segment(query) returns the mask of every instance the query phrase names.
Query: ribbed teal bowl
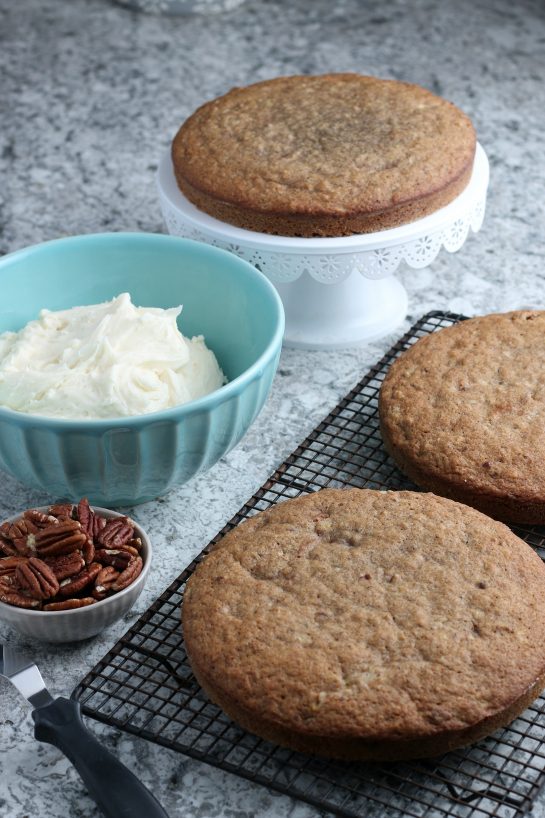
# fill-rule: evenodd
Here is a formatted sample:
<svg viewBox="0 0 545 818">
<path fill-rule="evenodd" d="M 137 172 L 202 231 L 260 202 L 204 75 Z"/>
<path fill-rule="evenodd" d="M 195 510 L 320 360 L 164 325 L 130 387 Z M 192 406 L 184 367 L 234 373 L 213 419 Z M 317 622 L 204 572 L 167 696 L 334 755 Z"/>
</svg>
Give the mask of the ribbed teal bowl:
<svg viewBox="0 0 545 818">
<path fill-rule="evenodd" d="M 16 412 L 0 407 L 0 467 L 27 485 L 45 490 L 54 497 L 76 500 L 86 495 L 92 504 L 110 507 L 140 503 L 163 494 L 213 465 L 241 439 L 259 413 L 268 395 L 277 368 L 284 326 L 283 306 L 272 284 L 252 266 L 231 253 L 203 244 L 172 236 L 138 233 L 110 233 L 63 238 L 27 248 L 0 258 L 0 332 L 19 329 L 45 308 L 53 310 L 104 302 L 127 290 L 137 305 L 167 308 L 183 304 L 181 327 L 186 336 L 203 334 L 229 381 L 224 387 L 191 403 L 152 414 L 104 420 L 63 420 Z"/>
</svg>

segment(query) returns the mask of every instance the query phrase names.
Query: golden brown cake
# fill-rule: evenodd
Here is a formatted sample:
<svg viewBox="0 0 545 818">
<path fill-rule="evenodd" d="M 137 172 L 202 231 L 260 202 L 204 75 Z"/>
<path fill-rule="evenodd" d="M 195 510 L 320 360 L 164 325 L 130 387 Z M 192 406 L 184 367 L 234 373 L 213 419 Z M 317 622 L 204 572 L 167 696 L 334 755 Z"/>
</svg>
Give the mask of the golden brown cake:
<svg viewBox="0 0 545 818">
<path fill-rule="evenodd" d="M 545 566 L 532 549 L 505 526 L 468 507 L 430 494 L 349 489 L 326 490 L 285 502 L 246 521 L 226 535 L 188 581 L 183 606 L 185 644 L 194 674 L 208 695 L 234 720 L 255 734 L 299 751 L 345 759 L 393 760 L 434 755 L 475 741 L 511 721 L 537 696 L 545 684 Z"/>
<path fill-rule="evenodd" d="M 498 519 L 522 523 L 545 523 L 545 311 L 519 311 L 474 318 L 421 339 L 393 364 L 382 386 L 379 405 L 382 436 L 387 449 L 402 470 L 419 486 L 473 506 Z"/>
<path fill-rule="evenodd" d="M 452 201 L 468 185 L 477 141 L 470 119 L 451 103 L 416 85 L 347 73 L 277 78 L 236 89 L 200 107 L 181 127 L 172 144 L 172 158 L 177 183 L 187 198 L 203 211 L 223 221 L 251 230 L 289 236 L 338 236 L 371 232 L 410 222 L 427 215 Z"/>
</svg>

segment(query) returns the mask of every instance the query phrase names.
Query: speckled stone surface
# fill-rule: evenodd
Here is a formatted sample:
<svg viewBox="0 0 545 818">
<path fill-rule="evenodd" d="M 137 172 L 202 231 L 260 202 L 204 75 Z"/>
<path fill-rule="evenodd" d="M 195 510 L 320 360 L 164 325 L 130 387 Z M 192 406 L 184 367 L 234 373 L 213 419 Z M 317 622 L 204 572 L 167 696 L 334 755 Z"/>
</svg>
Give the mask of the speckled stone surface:
<svg viewBox="0 0 545 818">
<path fill-rule="evenodd" d="M 540 0 L 462 0 L 440 3 L 430 0 L 374 2 L 314 0 L 250 0 L 232 13 L 210 17 L 173 18 L 143 15 L 103 0 L 27 0 L 23 3 L 0 0 L 0 252 L 5 252 L 60 235 L 109 230 L 163 231 L 154 183 L 156 164 L 183 119 L 201 102 L 238 85 L 283 74 L 353 70 L 418 82 L 454 101 L 472 117 L 491 161 L 491 184 L 485 225 L 454 257 L 443 251 L 431 268 L 400 272 L 410 296 L 410 314 L 397 335 L 415 318 L 434 307 L 474 313 L 544 305 L 544 252 L 545 196 L 543 78 L 545 71 L 545 10 Z M 146 589 L 126 619 L 88 643 L 60 648 L 26 642 L 53 693 L 66 695 L 284 458 L 393 341 L 393 335 L 362 349 L 333 352 L 284 351 L 270 401 L 244 441 L 211 471 L 157 503 L 144 504 L 132 512 L 154 539 L 156 558 Z M 173 818 L 311 818 L 317 810 L 194 761 L 91 722 L 92 729 L 152 788 Z M 28 705 L 0 679 L 0 814 L 5 818 L 93 818 L 99 814 L 73 769 L 54 748 L 34 742 Z M 0 474 L 0 518 L 49 499 Z M 545 816 L 545 796 L 534 806 L 534 817 Z M 16 635 L 0 626 L 0 637 L 19 642 Z"/>
</svg>

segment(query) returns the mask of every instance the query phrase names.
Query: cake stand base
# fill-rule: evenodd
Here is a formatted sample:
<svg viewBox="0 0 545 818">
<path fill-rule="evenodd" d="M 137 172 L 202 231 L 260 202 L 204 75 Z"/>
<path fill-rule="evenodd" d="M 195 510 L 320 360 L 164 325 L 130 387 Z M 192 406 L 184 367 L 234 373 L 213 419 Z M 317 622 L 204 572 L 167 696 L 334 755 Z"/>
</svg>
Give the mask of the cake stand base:
<svg viewBox="0 0 545 818">
<path fill-rule="evenodd" d="M 222 222 L 199 210 L 187 200 L 178 187 L 169 153 L 165 154 L 158 169 L 157 180 L 164 220 L 170 233 L 211 244 L 230 251 L 249 262 L 269 278 L 281 296 L 286 314 L 285 344 L 292 347 L 326 349 L 355 346 L 381 338 L 394 330 L 405 318 L 408 300 L 404 287 L 392 276 L 402 262 L 415 270 L 430 265 L 442 248 L 451 253 L 461 249 L 470 231 L 478 232 L 484 217 L 489 170 L 486 154 L 478 144 L 472 175 L 467 186 L 457 198 L 443 208 L 414 222 L 374 233 L 337 237 L 307 238 L 279 236 L 251 231 Z"/>
<path fill-rule="evenodd" d="M 376 280 L 366 279 L 355 269 L 349 277 L 329 288 L 305 273 L 295 281 L 286 284 L 274 283 L 284 303 L 286 318 L 284 345 L 292 348 L 314 349 L 351 347 L 364 344 L 380 338 L 396 329 L 404 319 L 407 312 L 408 299 L 406 290 L 396 278 L 392 277 Z M 328 294 L 324 299 L 324 288 Z"/>
</svg>

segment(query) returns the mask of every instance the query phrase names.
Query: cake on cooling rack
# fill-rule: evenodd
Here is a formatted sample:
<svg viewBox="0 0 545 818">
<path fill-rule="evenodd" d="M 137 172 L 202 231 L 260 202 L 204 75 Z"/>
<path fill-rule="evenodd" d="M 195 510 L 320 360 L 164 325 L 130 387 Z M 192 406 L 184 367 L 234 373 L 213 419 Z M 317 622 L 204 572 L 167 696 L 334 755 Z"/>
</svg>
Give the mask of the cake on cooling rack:
<svg viewBox="0 0 545 818">
<path fill-rule="evenodd" d="M 277 78 L 234 90 L 200 107 L 181 127 L 172 144 L 173 167 L 179 188 L 201 210 L 223 221 L 251 230 L 289 236 L 339 236 L 372 232 L 401 225 L 428 215 L 452 201 L 469 183 L 477 141 L 470 119 L 453 104 L 416 85 L 349 73 Z"/>
<path fill-rule="evenodd" d="M 516 311 L 473 318 L 420 339 L 393 364 L 381 388 L 379 405 L 382 436 L 387 449 L 402 470 L 421 487 L 471 505 L 496 518 L 511 522 L 545 524 L 545 311 Z"/>
<path fill-rule="evenodd" d="M 545 566 L 532 549 L 503 525 L 466 506 L 430 494 L 349 489 L 325 490 L 274 506 L 235 527 L 201 563 L 187 585 L 182 611 L 185 642 L 192 669 L 207 694 L 234 720 L 253 733 L 296 750 L 343 759 L 393 760 L 435 755 L 481 738 L 515 718 L 545 687 Z"/>
</svg>

